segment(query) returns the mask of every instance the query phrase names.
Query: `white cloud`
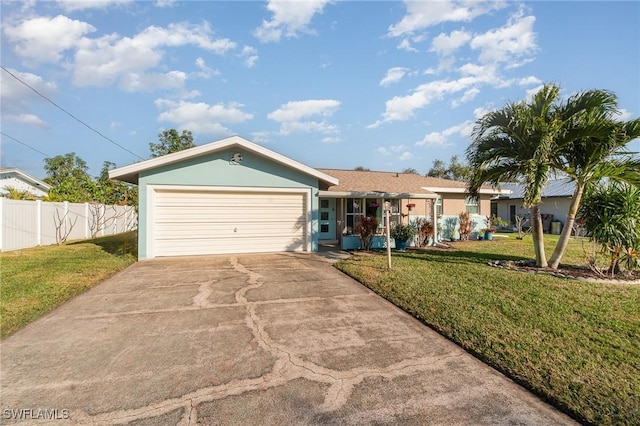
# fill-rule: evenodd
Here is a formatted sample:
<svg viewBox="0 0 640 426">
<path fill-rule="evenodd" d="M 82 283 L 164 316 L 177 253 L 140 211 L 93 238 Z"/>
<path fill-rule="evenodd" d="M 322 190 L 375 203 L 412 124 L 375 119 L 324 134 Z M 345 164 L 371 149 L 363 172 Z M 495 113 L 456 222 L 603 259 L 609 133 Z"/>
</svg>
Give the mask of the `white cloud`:
<svg viewBox="0 0 640 426">
<path fill-rule="evenodd" d="M 388 70 L 386 76 L 378 83 L 382 86 L 387 86 L 391 84 L 399 81 L 406 75 L 407 69 L 402 67 L 393 67 Z"/>
<path fill-rule="evenodd" d="M 111 122 L 109 126 L 109 127 L 111 130 L 115 130 L 121 127 L 122 125 L 122 123 L 120 122 Z"/>
<path fill-rule="evenodd" d="M 300 33 L 314 33 L 308 26 L 315 15 L 322 12 L 325 5 L 331 0 L 310 0 L 295 2 L 291 1 L 273 0 L 269 0 L 267 8 L 273 15 L 271 20 L 267 21 L 263 21 L 261 26 L 255 29 L 253 33 L 262 43 L 279 41 L 283 36 L 288 38 L 297 36 Z"/>
<path fill-rule="evenodd" d="M 329 136 L 322 139 L 323 144 L 324 143 L 339 143 L 342 139 L 338 137 Z"/>
<path fill-rule="evenodd" d="M 3 113 L 11 113 L 15 114 L 24 113 L 27 108 L 27 103 L 33 101 L 40 102 L 44 100 L 26 86 L 18 81 L 3 70 L 0 74 L 0 96 Z M 54 82 L 46 81 L 41 77 L 32 73 L 20 72 L 12 68 L 6 68 L 14 75 L 47 97 L 52 97 L 57 91 L 57 86 Z"/>
<path fill-rule="evenodd" d="M 479 60 L 482 63 L 507 63 L 513 67 L 521 64 L 522 59 L 534 54 L 538 48 L 536 42 L 536 35 L 533 29 L 536 18 L 533 16 L 524 16 L 524 12 L 521 8 L 519 11 L 510 17 L 508 22 L 505 26 L 495 29 L 490 30 L 483 34 L 475 36 L 470 43 L 471 48 L 480 51 Z"/>
<path fill-rule="evenodd" d="M 537 86 L 526 91 L 526 95 L 525 97 L 527 102 L 531 100 L 535 94 L 541 90 L 544 86 L 545 85 L 541 84 Z"/>
<path fill-rule="evenodd" d="M 403 96 L 397 96 L 391 99 L 386 102 L 386 108 L 382 119 L 368 126 L 370 128 L 374 128 L 386 122 L 399 121 L 404 121 L 410 118 L 414 115 L 415 110 L 423 108 L 435 101 L 442 99 L 444 95 L 451 94 L 466 90 L 475 85 L 485 82 L 482 78 L 474 76 L 472 77 L 465 77 L 455 80 L 440 80 L 434 81 L 418 86 L 411 95 Z"/>
<path fill-rule="evenodd" d="M 156 7 L 163 8 L 168 7 L 172 7 L 175 5 L 176 1 L 177 0 L 156 0 L 155 3 Z"/>
<path fill-rule="evenodd" d="M 622 108 L 618 110 L 620 112 L 615 117 L 616 120 L 621 121 L 625 121 L 629 120 L 632 116 L 632 113 L 629 111 L 623 108 Z"/>
<path fill-rule="evenodd" d="M 454 145 L 448 141 L 451 136 L 457 135 L 464 138 L 468 138 L 472 132 L 474 124 L 472 121 L 468 120 L 460 124 L 448 128 L 441 132 L 432 132 L 428 134 L 420 141 L 416 142 L 415 146 L 428 146 L 437 147 Z"/>
<path fill-rule="evenodd" d="M 80 11 L 90 9 L 106 9 L 112 6 L 120 6 L 129 4 L 133 3 L 133 0 L 58 0 L 57 3 L 60 6 L 67 12 Z"/>
<path fill-rule="evenodd" d="M 411 152 L 405 151 L 399 156 L 397 158 L 398 161 L 406 161 L 412 158 L 413 158 L 413 154 Z"/>
<path fill-rule="evenodd" d="M 475 1 L 457 0 L 435 1 L 413 1 L 404 1 L 407 13 L 399 22 L 389 27 L 388 35 L 392 37 L 398 37 L 413 33 L 444 22 L 470 22 L 475 18 L 484 14 L 501 8 L 505 6 L 505 1 Z"/>
<path fill-rule="evenodd" d="M 519 79 L 518 83 L 520 86 L 531 85 L 539 85 L 543 82 L 542 81 L 536 77 L 532 76 L 529 76 Z"/>
<path fill-rule="evenodd" d="M 198 57 L 195 62 L 196 67 L 201 71 L 194 74 L 197 76 L 206 79 L 208 79 L 213 76 L 220 76 L 221 74 L 220 70 L 213 69 L 207 66 L 203 58 Z"/>
<path fill-rule="evenodd" d="M 209 24 L 193 25 L 187 23 L 170 24 L 165 28 L 152 26 L 148 27 L 132 38 L 123 37 L 113 34 L 94 39 L 83 38 L 79 43 L 75 59 L 74 83 L 80 86 L 106 86 L 121 80 L 121 86 L 131 91 L 137 87 L 146 91 L 152 84 L 159 84 L 158 88 L 173 88 L 178 87 L 185 74 L 177 71 L 172 71 L 165 74 L 147 72 L 159 66 L 164 55 L 163 48 L 193 45 L 214 53 L 223 54 L 236 47 L 235 43 L 227 39 L 213 39 Z M 151 79 L 149 83 L 140 82 L 147 78 Z M 130 84 L 131 80 L 137 84 Z"/>
<path fill-rule="evenodd" d="M 122 76 L 119 82 L 119 85 L 122 90 L 129 92 L 152 92 L 161 89 L 178 89 L 184 86 L 184 84 L 187 79 L 187 74 L 180 71 L 171 71 L 166 73 L 152 73 L 140 74 L 132 72 Z"/>
<path fill-rule="evenodd" d="M 410 39 L 403 39 L 399 44 L 397 47 L 397 49 L 412 52 L 418 52 L 418 49 L 414 48 L 411 44 L 409 40 Z"/>
<path fill-rule="evenodd" d="M 248 68 L 252 68 L 255 65 L 259 58 L 257 49 L 253 47 L 245 45 L 242 50 L 239 56 L 244 59 L 244 63 Z"/>
<path fill-rule="evenodd" d="M 324 118 L 331 117 L 339 107 L 341 103 L 336 100 L 317 100 L 291 101 L 266 116 L 270 119 L 281 123 L 280 134 L 286 135 L 296 132 L 305 132 L 338 133 L 337 127 L 328 123 L 324 120 L 320 121 L 315 121 L 310 118 L 317 116 Z"/>
<path fill-rule="evenodd" d="M 260 131 L 256 132 L 251 132 L 252 141 L 258 143 L 267 143 L 271 142 L 270 136 L 270 132 L 264 131 Z"/>
<path fill-rule="evenodd" d="M 482 107 L 476 107 L 473 112 L 476 119 L 480 119 L 481 118 L 494 109 L 490 109 Z"/>
<path fill-rule="evenodd" d="M 404 151 L 406 151 L 407 147 L 403 144 L 399 144 L 401 145 L 392 145 L 387 148 L 388 147 L 380 147 L 375 150 L 375 152 L 379 155 L 387 156 L 393 153 L 400 153 Z"/>
<path fill-rule="evenodd" d="M 442 33 L 435 37 L 432 41 L 431 50 L 441 55 L 446 56 L 452 54 L 456 50 L 471 40 L 471 34 L 467 32 L 457 30 L 451 32 L 449 35 Z"/>
<path fill-rule="evenodd" d="M 479 88 L 474 87 L 472 89 L 466 90 L 461 98 L 455 99 L 451 101 L 451 105 L 452 107 L 456 107 L 463 103 L 465 103 L 473 100 L 480 92 Z"/>
<path fill-rule="evenodd" d="M 157 99 L 155 102 L 156 106 L 164 111 L 158 115 L 158 121 L 163 122 L 173 123 L 179 128 L 188 129 L 196 133 L 219 136 L 230 135 L 232 132 L 224 125 L 239 123 L 252 119 L 253 115 L 245 112 L 241 109 L 244 105 L 236 103 L 210 105 L 203 102 L 198 102 L 176 101 L 165 99 Z"/>
<path fill-rule="evenodd" d="M 14 49 L 17 55 L 29 62 L 37 63 L 54 62 L 60 61 L 63 51 L 75 48 L 84 35 L 96 31 L 95 27 L 85 22 L 70 19 L 65 16 L 59 15 L 53 18 L 49 17 L 38 17 L 25 20 L 14 26 L 5 25 L 4 32 L 10 42 L 15 44 Z"/>
<path fill-rule="evenodd" d="M 29 114 L 23 113 L 25 114 L 4 114 L 2 119 L 26 125 L 32 127 L 37 127 L 46 129 L 50 127 L 48 124 L 37 116 L 33 114 Z"/>
</svg>

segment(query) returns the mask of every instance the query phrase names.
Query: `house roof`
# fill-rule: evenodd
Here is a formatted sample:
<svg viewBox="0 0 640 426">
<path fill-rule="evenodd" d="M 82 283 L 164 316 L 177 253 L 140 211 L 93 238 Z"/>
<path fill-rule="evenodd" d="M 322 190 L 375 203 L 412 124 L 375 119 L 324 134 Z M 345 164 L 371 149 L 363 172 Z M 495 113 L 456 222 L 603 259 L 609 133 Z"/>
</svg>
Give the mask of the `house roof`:
<svg viewBox="0 0 640 426">
<path fill-rule="evenodd" d="M 319 171 L 338 178 L 339 184 L 328 189 L 327 193 L 349 193 L 370 194 L 374 195 L 379 193 L 390 194 L 406 194 L 413 198 L 436 198 L 438 193 L 466 193 L 466 182 L 423 176 L 418 174 L 389 172 L 350 170 L 319 169 Z M 496 194 L 500 192 L 487 186 L 483 186 L 480 193 Z"/>
<path fill-rule="evenodd" d="M 272 151 L 238 136 L 233 136 L 228 138 L 184 150 L 119 168 L 115 169 L 109 171 L 109 178 L 136 184 L 138 183 L 138 177 L 140 172 L 149 170 L 163 166 L 177 163 L 189 159 L 209 154 L 233 147 L 240 147 L 245 150 L 249 151 L 308 175 L 318 178 L 318 179 L 331 185 L 335 185 L 339 182 L 336 178 L 325 174 L 315 169 Z"/>
<path fill-rule="evenodd" d="M 24 181 L 35 187 L 37 187 L 45 191 L 49 191 L 51 187 L 47 184 L 41 180 L 36 178 L 17 168 L 0 167 L 0 174 L 10 174 L 20 178 Z"/>
<path fill-rule="evenodd" d="M 575 189 L 575 183 L 567 178 L 560 179 L 555 179 L 549 180 L 542 193 L 542 197 L 546 198 L 551 197 L 573 197 L 573 193 Z M 509 193 L 501 196 L 500 199 L 520 199 L 524 198 L 524 185 L 517 183 L 501 183 L 500 188 L 504 191 L 509 191 Z"/>
</svg>

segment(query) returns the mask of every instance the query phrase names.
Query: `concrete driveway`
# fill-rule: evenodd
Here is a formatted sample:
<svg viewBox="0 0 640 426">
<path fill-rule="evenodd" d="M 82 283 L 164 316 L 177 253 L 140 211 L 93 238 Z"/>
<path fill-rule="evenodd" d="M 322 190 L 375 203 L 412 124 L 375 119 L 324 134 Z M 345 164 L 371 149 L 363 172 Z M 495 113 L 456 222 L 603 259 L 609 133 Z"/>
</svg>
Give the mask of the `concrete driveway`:
<svg viewBox="0 0 640 426">
<path fill-rule="evenodd" d="M 10 337 L 1 343 L 1 423 L 11 423 L 16 418 L 57 417 L 59 422 L 79 424 L 371 424 L 484 424 L 535 425 L 572 424 L 571 420 L 425 326 L 333 268 L 324 258 L 307 254 L 251 255 L 171 258 L 139 262 Z"/>
</svg>

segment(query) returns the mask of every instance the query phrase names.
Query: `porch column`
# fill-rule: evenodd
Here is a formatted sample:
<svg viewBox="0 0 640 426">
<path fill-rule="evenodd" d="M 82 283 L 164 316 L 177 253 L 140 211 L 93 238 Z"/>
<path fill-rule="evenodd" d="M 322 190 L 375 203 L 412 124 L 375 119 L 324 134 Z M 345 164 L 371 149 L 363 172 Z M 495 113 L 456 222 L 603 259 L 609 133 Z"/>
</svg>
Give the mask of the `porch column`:
<svg viewBox="0 0 640 426">
<path fill-rule="evenodd" d="M 432 214 L 433 232 L 433 240 L 432 245 L 434 246 L 436 245 L 438 241 L 437 216 L 436 207 L 437 199 L 433 198 L 435 199 L 431 199 Z"/>
</svg>

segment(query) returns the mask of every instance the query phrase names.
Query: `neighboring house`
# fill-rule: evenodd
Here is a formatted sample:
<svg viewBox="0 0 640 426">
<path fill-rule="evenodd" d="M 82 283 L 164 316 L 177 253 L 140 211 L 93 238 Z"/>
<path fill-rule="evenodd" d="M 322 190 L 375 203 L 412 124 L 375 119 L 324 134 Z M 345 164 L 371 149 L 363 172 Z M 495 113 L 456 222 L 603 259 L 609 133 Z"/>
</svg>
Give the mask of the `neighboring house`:
<svg viewBox="0 0 640 426">
<path fill-rule="evenodd" d="M 406 213 L 432 217 L 442 209 L 441 214 L 458 214 L 466 208 L 478 209 L 478 213 L 489 214 L 489 196 L 497 193 L 489 188 L 483 188 L 480 204 L 465 203 L 463 183 L 406 174 L 333 170 L 312 168 L 234 135 L 226 139 L 116 169 L 109 171 L 110 178 L 139 185 L 139 259 L 145 259 L 164 256 L 287 251 L 316 251 L 320 242 L 339 242 L 352 230 L 358 215 L 369 214 L 381 218 L 384 202 L 388 201 L 394 211 L 391 221 L 399 221 Z M 407 204 L 415 204 L 410 213 Z"/>
<path fill-rule="evenodd" d="M 48 195 L 48 193 L 50 186 L 44 182 L 16 168 L 8 168 L 2 167 L 0 170 L 0 194 L 4 196 L 9 193 L 9 189 L 13 189 L 33 195 L 36 199 L 40 199 Z"/>
<path fill-rule="evenodd" d="M 550 232 L 559 233 L 566 218 L 575 188 L 575 183 L 566 178 L 550 180 L 545 187 L 542 194 L 542 200 L 540 206 L 540 212 L 543 218 L 543 228 L 545 232 Z M 507 220 L 514 224 L 516 215 L 529 217 L 529 209 L 523 207 L 524 193 L 524 186 L 516 183 L 501 183 L 500 188 L 504 193 L 498 197 L 491 200 L 491 208 L 492 214 L 499 216 L 503 219 Z M 554 230 L 552 222 L 560 222 L 560 225 L 556 225 Z"/>
</svg>

